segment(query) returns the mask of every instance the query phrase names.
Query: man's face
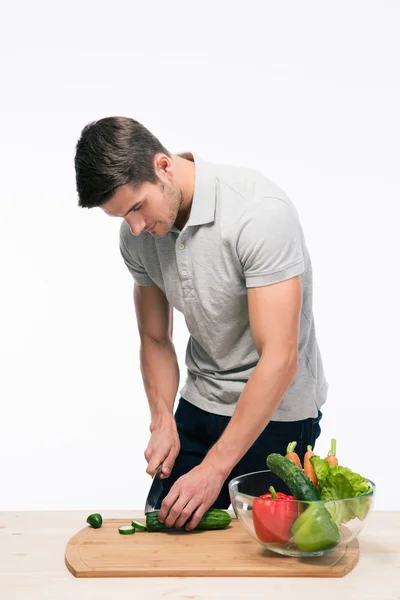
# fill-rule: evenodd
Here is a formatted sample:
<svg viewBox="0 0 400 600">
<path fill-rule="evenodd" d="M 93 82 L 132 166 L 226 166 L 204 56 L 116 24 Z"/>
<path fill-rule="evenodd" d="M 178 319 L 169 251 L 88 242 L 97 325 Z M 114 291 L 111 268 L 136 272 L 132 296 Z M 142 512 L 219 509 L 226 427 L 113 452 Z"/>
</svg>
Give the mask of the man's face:
<svg viewBox="0 0 400 600">
<path fill-rule="evenodd" d="M 134 189 L 128 185 L 120 186 L 112 198 L 101 206 L 102 210 L 108 215 L 124 218 L 128 224 L 133 235 L 138 235 L 151 228 L 150 235 L 157 238 L 162 238 L 167 234 L 175 223 L 182 200 L 182 194 L 180 188 L 175 184 L 169 181 L 161 182 L 156 184 L 144 183 L 141 187 Z"/>
</svg>

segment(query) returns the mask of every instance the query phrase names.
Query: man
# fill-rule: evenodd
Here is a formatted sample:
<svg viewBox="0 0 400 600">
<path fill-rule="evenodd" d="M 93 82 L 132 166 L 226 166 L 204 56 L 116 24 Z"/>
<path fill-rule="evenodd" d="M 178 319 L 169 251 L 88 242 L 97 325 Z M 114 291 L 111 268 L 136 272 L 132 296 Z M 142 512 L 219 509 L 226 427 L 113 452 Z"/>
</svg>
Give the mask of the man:
<svg viewBox="0 0 400 600">
<path fill-rule="evenodd" d="M 130 118 L 110 117 L 86 125 L 76 146 L 75 166 L 79 206 L 88 208 L 99 206 L 106 214 L 123 219 L 120 231 L 120 251 L 134 279 L 134 301 L 141 343 L 140 350 L 141 370 L 151 413 L 150 440 L 145 455 L 151 476 L 162 462 L 164 487 L 159 518 L 169 526 L 194 528 L 209 507 L 229 508 L 228 481 L 239 474 L 266 469 L 266 458 L 271 451 L 285 454 L 288 442 L 297 441 L 297 450 L 302 460 L 308 444 L 313 447 L 320 432 L 321 407 L 325 403 L 328 387 L 316 338 L 312 307 L 312 268 L 297 211 L 283 190 L 260 173 L 250 169 L 207 163 L 194 153 L 172 154 L 143 126 Z M 174 415 L 174 404 L 179 384 L 179 369 L 172 339 L 172 308 L 182 311 L 190 336 L 186 352 L 187 378 Z"/>
</svg>

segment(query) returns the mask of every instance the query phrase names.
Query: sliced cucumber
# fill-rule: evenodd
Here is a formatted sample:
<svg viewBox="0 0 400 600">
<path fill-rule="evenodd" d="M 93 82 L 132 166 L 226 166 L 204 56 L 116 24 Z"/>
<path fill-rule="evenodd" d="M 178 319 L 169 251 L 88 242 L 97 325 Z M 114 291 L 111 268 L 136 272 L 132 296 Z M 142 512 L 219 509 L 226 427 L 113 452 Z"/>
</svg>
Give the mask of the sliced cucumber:
<svg viewBox="0 0 400 600">
<path fill-rule="evenodd" d="M 99 528 L 102 526 L 103 520 L 101 515 L 97 513 L 96 513 L 89 515 L 86 520 L 87 523 L 94 528 Z"/>
<path fill-rule="evenodd" d="M 147 529 L 146 525 L 133 520 L 131 524 L 134 529 L 141 532 L 147 531 Z"/>
<path fill-rule="evenodd" d="M 201 520 L 195 528 L 197 530 L 202 530 L 223 529 L 229 526 L 232 520 L 230 514 L 225 510 L 215 508 L 211 508 L 205 512 Z M 156 532 L 168 529 L 164 522 L 160 522 L 158 519 L 159 509 L 146 514 L 146 520 L 147 530 L 150 532 Z M 171 528 L 175 530 L 179 528 Z M 184 529 L 182 526 L 180 529 Z"/>
<path fill-rule="evenodd" d="M 126 526 L 121 526 L 118 528 L 120 534 L 128 535 L 136 533 L 135 532 L 135 528 L 131 525 L 124 525 Z"/>
</svg>

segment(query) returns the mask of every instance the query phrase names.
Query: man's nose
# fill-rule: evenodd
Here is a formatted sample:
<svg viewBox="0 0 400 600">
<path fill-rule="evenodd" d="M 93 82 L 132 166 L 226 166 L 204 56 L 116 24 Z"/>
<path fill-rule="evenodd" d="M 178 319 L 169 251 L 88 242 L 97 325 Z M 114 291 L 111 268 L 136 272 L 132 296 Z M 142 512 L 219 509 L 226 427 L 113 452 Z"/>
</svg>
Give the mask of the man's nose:
<svg viewBox="0 0 400 600">
<path fill-rule="evenodd" d="M 136 236 L 140 234 L 143 230 L 145 226 L 145 221 L 141 218 L 130 214 L 123 218 L 125 219 L 125 220 L 128 224 L 130 228 L 131 233 Z"/>
</svg>

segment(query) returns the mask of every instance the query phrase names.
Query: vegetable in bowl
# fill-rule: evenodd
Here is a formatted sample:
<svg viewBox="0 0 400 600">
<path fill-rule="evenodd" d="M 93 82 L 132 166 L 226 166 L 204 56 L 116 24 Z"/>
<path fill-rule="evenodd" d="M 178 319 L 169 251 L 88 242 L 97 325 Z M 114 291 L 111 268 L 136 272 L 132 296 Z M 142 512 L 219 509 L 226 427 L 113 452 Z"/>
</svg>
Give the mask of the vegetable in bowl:
<svg viewBox="0 0 400 600">
<path fill-rule="evenodd" d="M 320 556 L 339 547 L 344 547 L 356 537 L 363 527 L 366 518 L 371 509 L 375 487 L 373 482 L 345 466 L 339 465 L 336 453 L 336 440 L 332 440 L 330 450 L 325 458 L 316 455 L 310 446 L 304 456 L 304 468 L 295 452 L 296 443 L 290 443 L 285 456 L 277 453 L 270 454 L 266 460 L 269 470 L 246 474 L 235 478 L 228 483 L 232 505 L 236 515 L 250 532 L 265 548 L 281 554 L 292 556 Z M 273 494 L 265 494 L 272 484 L 277 492 L 275 499 Z M 286 496 L 278 493 L 285 492 Z"/>
<path fill-rule="evenodd" d="M 361 496 L 365 496 L 361 501 L 349 502 L 340 504 L 332 502 L 332 504 L 326 503 L 327 510 L 331 512 L 331 518 L 338 525 L 346 523 L 355 517 L 364 520 L 369 510 L 373 488 L 369 480 L 358 474 L 346 467 L 339 465 L 331 465 L 325 460 L 316 455 L 310 459 L 317 477 L 318 481 L 317 489 L 321 500 L 336 500 L 354 498 Z M 339 505 L 341 510 L 338 510 Z"/>
</svg>

